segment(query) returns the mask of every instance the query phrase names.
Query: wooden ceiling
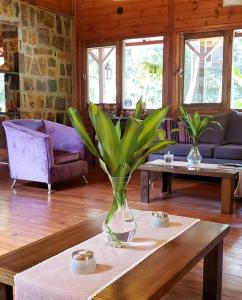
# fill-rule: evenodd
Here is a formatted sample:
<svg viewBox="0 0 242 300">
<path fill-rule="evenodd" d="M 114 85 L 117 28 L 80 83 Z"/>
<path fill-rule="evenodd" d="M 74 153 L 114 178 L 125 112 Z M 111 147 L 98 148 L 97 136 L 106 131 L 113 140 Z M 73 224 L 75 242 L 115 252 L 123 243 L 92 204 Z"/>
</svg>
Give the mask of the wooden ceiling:
<svg viewBox="0 0 242 300">
<path fill-rule="evenodd" d="M 60 1 L 54 0 L 21 0 L 24 2 L 41 7 L 46 8 L 52 11 L 63 14 L 72 16 L 74 13 L 73 6 L 73 2 L 75 1 L 69 0 L 58 0 Z"/>
</svg>

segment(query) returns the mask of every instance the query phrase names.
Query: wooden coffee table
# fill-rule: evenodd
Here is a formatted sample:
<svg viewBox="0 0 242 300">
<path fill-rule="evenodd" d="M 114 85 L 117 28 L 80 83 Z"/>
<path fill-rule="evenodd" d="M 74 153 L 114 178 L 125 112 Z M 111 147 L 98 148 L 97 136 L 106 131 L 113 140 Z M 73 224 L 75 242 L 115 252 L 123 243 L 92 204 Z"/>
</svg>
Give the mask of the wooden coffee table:
<svg viewBox="0 0 242 300">
<path fill-rule="evenodd" d="M 150 189 L 152 178 L 156 175 L 161 175 L 162 181 L 162 192 L 171 193 L 171 189 L 172 181 L 173 174 L 182 174 L 196 176 L 214 177 L 221 178 L 221 213 L 226 214 L 233 214 L 234 198 L 234 194 L 235 184 L 238 177 L 239 173 L 238 169 L 234 168 L 205 168 L 206 164 L 201 164 L 201 166 L 197 168 L 190 168 L 186 165 L 176 166 L 165 164 L 157 164 L 157 160 L 152 162 L 146 163 L 140 166 L 138 170 L 141 170 L 141 202 L 150 203 Z"/>
<path fill-rule="evenodd" d="M 222 274 L 223 248 L 223 239 L 229 231 L 229 226 L 210 222 L 200 221 L 194 225 L 178 237 L 161 248 L 121 278 L 98 294 L 94 299 L 99 300 L 107 299 L 112 300 L 120 299 L 124 300 L 143 299 L 159 299 L 202 259 L 204 258 L 203 281 L 203 295 L 205 300 L 217 300 L 221 299 Z M 67 229 L 35 242 L 0 257 L 0 300 L 12 300 L 13 296 L 14 276 L 18 273 L 27 269 L 67 249 L 92 237 L 100 232 L 104 216 L 79 223 Z"/>
</svg>

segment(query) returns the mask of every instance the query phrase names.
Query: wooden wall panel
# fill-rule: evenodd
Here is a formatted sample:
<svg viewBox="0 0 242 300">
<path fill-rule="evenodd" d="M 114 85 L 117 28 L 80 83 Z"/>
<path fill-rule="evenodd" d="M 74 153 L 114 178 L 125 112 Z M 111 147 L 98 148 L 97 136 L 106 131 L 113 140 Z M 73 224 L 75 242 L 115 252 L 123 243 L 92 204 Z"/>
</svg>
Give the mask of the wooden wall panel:
<svg viewBox="0 0 242 300">
<path fill-rule="evenodd" d="M 150 34 L 160 34 L 166 32 L 167 28 L 168 12 L 168 0 L 134 0 L 130 1 L 92 0 L 85 0 L 81 1 L 77 1 L 76 11 L 77 21 L 77 36 L 79 40 L 86 41 L 101 39 L 119 38 Z M 123 7 L 124 11 L 122 15 L 117 14 L 117 7 Z"/>
<path fill-rule="evenodd" d="M 164 84 L 165 96 L 164 103 L 171 105 L 173 114 L 177 114 L 179 102 L 178 99 L 178 78 L 177 71 L 179 68 L 179 32 L 204 32 L 221 29 L 225 29 L 242 28 L 242 6 L 236 7 L 223 7 L 223 0 L 75 0 L 75 12 L 77 51 L 77 98 L 81 100 L 81 90 L 85 83 L 81 76 L 84 63 L 83 48 L 84 42 L 92 42 L 136 37 L 142 36 L 166 34 L 165 62 L 164 68 L 165 74 L 165 86 Z M 124 7 L 124 14 L 118 15 L 116 11 L 119 6 Z M 78 105 L 82 109 L 86 107 L 85 100 L 82 99 Z"/>
<path fill-rule="evenodd" d="M 204 31 L 218 29 L 224 29 L 229 28 L 238 27 L 242 26 L 242 6 L 238 7 L 223 7 L 223 0 L 204 0 L 200 1 L 186 0 L 176 0 L 175 11 L 175 30 L 180 31 Z"/>
</svg>

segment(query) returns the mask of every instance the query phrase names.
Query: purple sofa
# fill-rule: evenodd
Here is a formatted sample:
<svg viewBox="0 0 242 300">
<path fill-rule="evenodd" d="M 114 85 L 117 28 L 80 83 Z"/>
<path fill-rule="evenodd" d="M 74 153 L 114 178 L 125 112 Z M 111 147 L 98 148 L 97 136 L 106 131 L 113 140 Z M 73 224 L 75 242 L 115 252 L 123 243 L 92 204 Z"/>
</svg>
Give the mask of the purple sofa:
<svg viewBox="0 0 242 300">
<path fill-rule="evenodd" d="M 76 132 L 73 128 L 67 126 L 44 120 L 20 120 L 4 121 L 3 125 L 6 133 L 10 172 L 11 177 L 14 181 L 13 186 L 14 187 L 17 179 L 48 183 L 48 192 L 51 193 L 51 184 L 58 182 L 62 182 L 75 177 L 83 176 L 84 180 L 88 170 L 87 161 L 85 160 L 84 145 Z"/>
<path fill-rule="evenodd" d="M 220 164 L 227 163 L 231 163 L 242 164 L 242 113 L 233 110 L 228 113 L 215 116 L 215 120 L 221 124 L 222 130 L 219 126 L 211 124 L 203 133 L 200 138 L 199 145 L 199 149 L 202 156 L 203 157 L 202 162 L 209 163 L 216 163 Z M 167 132 L 168 138 L 172 138 L 176 140 L 176 144 L 167 148 L 159 153 L 155 153 L 149 156 L 149 161 L 153 160 L 163 158 L 163 155 L 169 151 L 174 155 L 176 160 L 181 160 L 185 161 L 188 154 L 191 148 L 191 142 L 189 137 L 183 129 L 181 123 L 177 122 L 173 119 L 168 119 L 164 125 Z M 180 133 L 172 136 L 170 129 L 180 127 Z"/>
</svg>

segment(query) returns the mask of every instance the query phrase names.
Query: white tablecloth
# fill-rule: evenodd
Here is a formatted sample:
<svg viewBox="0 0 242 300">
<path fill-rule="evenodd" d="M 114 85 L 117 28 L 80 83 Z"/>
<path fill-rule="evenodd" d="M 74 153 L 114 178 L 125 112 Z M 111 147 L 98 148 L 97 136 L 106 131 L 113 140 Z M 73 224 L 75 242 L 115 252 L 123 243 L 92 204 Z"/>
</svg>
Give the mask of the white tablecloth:
<svg viewBox="0 0 242 300">
<path fill-rule="evenodd" d="M 170 225 L 168 228 L 154 228 L 149 225 L 151 216 L 151 212 L 145 212 L 136 217 L 137 227 L 137 231 L 132 246 L 120 249 L 114 248 L 107 244 L 102 234 L 96 236 L 51 258 L 15 276 L 16 300 L 74 300 L 91 299 L 99 292 L 112 283 L 141 262 L 164 245 L 185 231 L 199 220 L 195 219 L 169 215 Z M 97 269 L 95 273 L 87 275 L 77 275 L 72 273 L 68 270 L 72 252 L 81 249 L 88 249 L 94 252 L 97 265 Z"/>
</svg>

